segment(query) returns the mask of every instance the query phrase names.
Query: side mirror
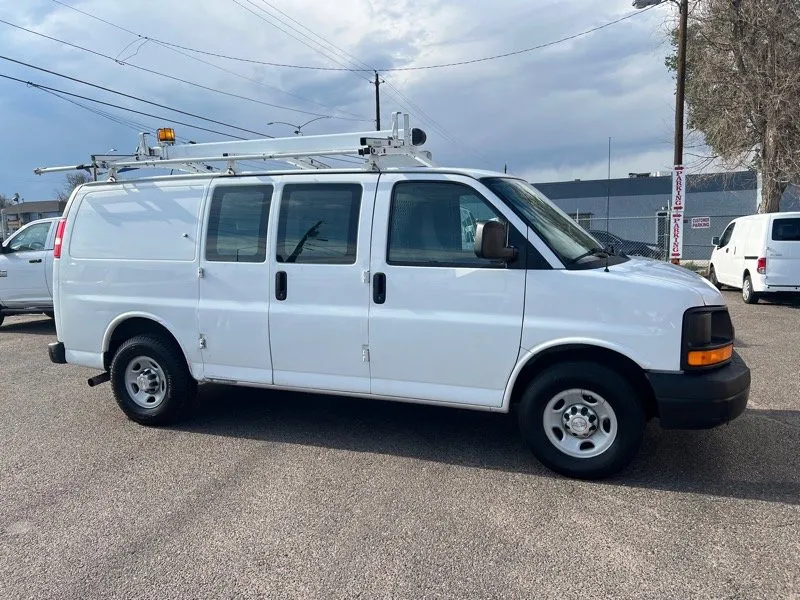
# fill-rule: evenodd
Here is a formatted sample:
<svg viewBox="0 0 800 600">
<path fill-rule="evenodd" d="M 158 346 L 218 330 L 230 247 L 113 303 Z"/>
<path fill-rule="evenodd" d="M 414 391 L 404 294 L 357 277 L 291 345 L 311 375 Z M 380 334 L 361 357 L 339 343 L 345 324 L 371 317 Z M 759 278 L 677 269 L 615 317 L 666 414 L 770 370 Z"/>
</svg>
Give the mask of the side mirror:
<svg viewBox="0 0 800 600">
<path fill-rule="evenodd" d="M 712 245 L 719 248 L 720 238 L 719 236 L 714 236 L 712 239 Z"/>
<path fill-rule="evenodd" d="M 502 223 L 495 221 L 477 222 L 474 246 L 475 254 L 480 258 L 495 260 L 512 261 L 517 255 L 517 249 L 512 247 L 508 247 L 506 243 L 506 228 Z"/>
<path fill-rule="evenodd" d="M 10 252 L 10 250 L 5 244 L 1 243 L 0 244 L 0 254 L 5 254 Z"/>
</svg>

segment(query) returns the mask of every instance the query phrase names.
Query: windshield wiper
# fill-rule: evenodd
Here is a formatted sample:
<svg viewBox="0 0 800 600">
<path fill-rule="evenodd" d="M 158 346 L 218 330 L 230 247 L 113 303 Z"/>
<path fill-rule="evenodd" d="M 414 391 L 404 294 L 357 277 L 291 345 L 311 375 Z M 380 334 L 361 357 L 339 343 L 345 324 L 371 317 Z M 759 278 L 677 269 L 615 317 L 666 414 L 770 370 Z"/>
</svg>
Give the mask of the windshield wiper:
<svg viewBox="0 0 800 600">
<path fill-rule="evenodd" d="M 574 259 L 570 261 L 570 264 L 575 264 L 581 260 L 589 256 L 596 256 L 602 258 L 608 258 L 609 254 L 605 249 L 599 247 L 595 247 L 580 255 Z"/>
</svg>

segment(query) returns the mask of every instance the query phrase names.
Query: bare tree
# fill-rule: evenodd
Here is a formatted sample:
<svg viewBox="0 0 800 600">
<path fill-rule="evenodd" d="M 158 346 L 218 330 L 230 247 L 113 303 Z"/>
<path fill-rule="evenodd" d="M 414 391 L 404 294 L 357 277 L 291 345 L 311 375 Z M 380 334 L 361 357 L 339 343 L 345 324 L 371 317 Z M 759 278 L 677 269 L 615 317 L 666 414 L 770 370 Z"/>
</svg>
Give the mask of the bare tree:
<svg viewBox="0 0 800 600">
<path fill-rule="evenodd" d="M 0 208 L 4 208 L 10 205 L 11 201 L 8 197 L 1 193 L 0 194 Z"/>
<path fill-rule="evenodd" d="M 726 168 L 751 168 L 761 172 L 763 179 L 763 197 L 759 212 L 777 212 L 786 187 L 800 182 L 800 0 L 697 0 L 692 7 L 688 37 L 686 93 L 689 129 L 701 132 L 708 146 Z M 674 69 L 674 57 L 668 57 L 667 66 Z"/>
<path fill-rule="evenodd" d="M 80 185 L 88 182 L 92 179 L 87 174 L 81 173 L 70 173 L 65 176 L 64 184 L 61 189 L 55 191 L 56 199 L 63 204 L 67 202 L 73 190 Z"/>
</svg>

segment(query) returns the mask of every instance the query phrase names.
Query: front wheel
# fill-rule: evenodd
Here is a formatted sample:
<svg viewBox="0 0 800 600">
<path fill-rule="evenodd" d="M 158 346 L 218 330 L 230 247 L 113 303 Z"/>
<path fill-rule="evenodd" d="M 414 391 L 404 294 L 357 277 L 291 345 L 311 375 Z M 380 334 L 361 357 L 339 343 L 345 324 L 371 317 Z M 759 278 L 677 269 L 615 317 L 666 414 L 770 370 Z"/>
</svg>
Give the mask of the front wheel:
<svg viewBox="0 0 800 600">
<path fill-rule="evenodd" d="M 754 292 L 753 287 L 752 280 L 749 274 L 745 276 L 742 288 L 742 297 L 743 301 L 747 304 L 754 304 L 758 303 L 759 299 L 758 295 Z"/>
<path fill-rule="evenodd" d="M 196 382 L 192 377 L 179 350 L 173 348 L 160 337 L 151 335 L 141 335 L 132 338 L 123 343 L 114 355 L 110 370 L 112 386 L 118 405 L 130 419 L 144 425 L 164 425 L 178 421 L 186 415 L 196 394 Z"/>
<path fill-rule="evenodd" d="M 523 438 L 535 456 L 548 468 L 563 475 L 583 479 L 597 479 L 610 476 L 624 469 L 636 455 L 641 445 L 646 419 L 641 400 L 631 384 L 617 372 L 596 363 L 586 362 L 562 363 L 550 368 L 531 383 L 523 395 L 519 410 L 519 425 Z"/>
</svg>

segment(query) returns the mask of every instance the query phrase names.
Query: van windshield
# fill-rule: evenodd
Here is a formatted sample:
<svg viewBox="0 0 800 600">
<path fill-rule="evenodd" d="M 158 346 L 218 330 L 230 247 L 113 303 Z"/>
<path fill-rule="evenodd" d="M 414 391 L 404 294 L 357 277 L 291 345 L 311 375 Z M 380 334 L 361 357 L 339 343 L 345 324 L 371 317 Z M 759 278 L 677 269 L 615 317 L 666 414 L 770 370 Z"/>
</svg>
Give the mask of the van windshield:
<svg viewBox="0 0 800 600">
<path fill-rule="evenodd" d="M 481 179 L 481 182 L 519 214 L 566 266 L 572 264 L 582 257 L 587 257 L 603 246 L 531 185 L 522 180 L 510 178 L 495 177 Z"/>
</svg>

